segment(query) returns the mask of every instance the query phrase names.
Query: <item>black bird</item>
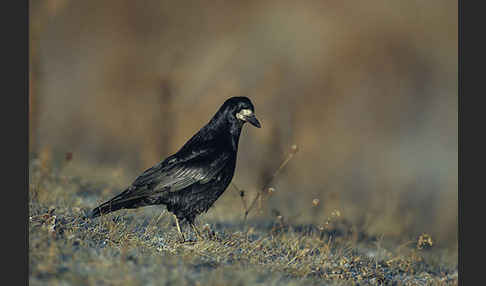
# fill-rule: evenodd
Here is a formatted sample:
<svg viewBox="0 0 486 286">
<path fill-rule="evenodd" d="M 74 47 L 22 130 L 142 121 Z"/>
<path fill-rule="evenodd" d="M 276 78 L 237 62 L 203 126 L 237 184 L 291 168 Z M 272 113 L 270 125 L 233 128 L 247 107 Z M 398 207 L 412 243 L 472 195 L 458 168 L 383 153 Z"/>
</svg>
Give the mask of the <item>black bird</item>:
<svg viewBox="0 0 486 286">
<path fill-rule="evenodd" d="M 209 122 L 203 127 L 177 152 L 144 172 L 124 191 L 110 200 L 93 209 L 91 214 L 92 218 L 121 209 L 130 209 L 152 205 L 166 205 L 168 211 L 174 214 L 178 231 L 183 241 L 184 237 L 181 231 L 178 220 L 188 222 L 199 237 L 202 237 L 194 224 L 195 216 L 207 211 L 221 195 L 231 182 L 235 170 L 239 138 L 243 126 L 247 121 L 259 129 L 261 126 L 254 113 L 254 106 L 248 97 L 233 97 L 226 100 Z"/>
</svg>

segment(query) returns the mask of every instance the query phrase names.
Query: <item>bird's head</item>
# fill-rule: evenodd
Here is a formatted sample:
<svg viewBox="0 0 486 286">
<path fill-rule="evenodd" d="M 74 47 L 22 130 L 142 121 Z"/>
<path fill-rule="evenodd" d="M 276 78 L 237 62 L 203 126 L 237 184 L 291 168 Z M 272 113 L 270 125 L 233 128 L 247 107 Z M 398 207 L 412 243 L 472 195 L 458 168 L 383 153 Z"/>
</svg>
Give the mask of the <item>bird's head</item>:
<svg viewBox="0 0 486 286">
<path fill-rule="evenodd" d="M 225 101 L 225 102 L 221 108 L 221 111 L 224 112 L 229 121 L 237 124 L 242 125 L 247 122 L 258 128 L 261 128 L 261 124 L 256 117 L 254 107 L 250 99 L 246 97 L 232 97 Z"/>
</svg>

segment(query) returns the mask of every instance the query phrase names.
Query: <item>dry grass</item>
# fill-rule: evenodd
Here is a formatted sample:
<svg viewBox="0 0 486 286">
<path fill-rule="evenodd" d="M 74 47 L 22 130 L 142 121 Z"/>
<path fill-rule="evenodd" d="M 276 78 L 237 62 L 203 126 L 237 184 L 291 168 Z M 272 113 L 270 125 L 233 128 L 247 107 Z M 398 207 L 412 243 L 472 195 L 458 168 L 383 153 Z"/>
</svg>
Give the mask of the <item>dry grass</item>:
<svg viewBox="0 0 486 286">
<path fill-rule="evenodd" d="M 171 216 L 163 208 L 149 207 L 137 210 L 124 210 L 92 220 L 84 218 L 84 214 L 103 199 L 114 193 L 120 179 L 114 172 L 105 172 L 101 177 L 98 170 L 90 170 L 98 173 L 98 179 L 86 180 L 71 174 L 69 164 L 74 164 L 69 156 L 56 167 L 47 154 L 44 158 L 33 158 L 30 165 L 29 236 L 29 283 L 33 285 L 243 285 L 457 285 L 457 249 L 440 248 L 427 233 L 413 240 L 402 241 L 369 234 L 365 225 L 352 224 L 339 210 L 333 210 L 329 216 L 322 216 L 316 210 L 321 204 L 316 200 L 300 212 L 316 216 L 319 223 L 299 224 L 275 209 L 271 216 L 250 216 L 245 224 L 244 218 L 245 206 L 229 212 L 223 205 L 218 204 L 199 220 L 206 240 L 196 241 L 189 227 L 184 228 L 192 241 L 184 244 L 177 242 L 177 235 Z M 241 205 L 241 196 L 229 188 L 225 197 L 232 197 Z M 278 192 L 273 191 L 270 196 L 279 196 Z M 229 215 L 218 215 L 221 211 Z"/>
</svg>

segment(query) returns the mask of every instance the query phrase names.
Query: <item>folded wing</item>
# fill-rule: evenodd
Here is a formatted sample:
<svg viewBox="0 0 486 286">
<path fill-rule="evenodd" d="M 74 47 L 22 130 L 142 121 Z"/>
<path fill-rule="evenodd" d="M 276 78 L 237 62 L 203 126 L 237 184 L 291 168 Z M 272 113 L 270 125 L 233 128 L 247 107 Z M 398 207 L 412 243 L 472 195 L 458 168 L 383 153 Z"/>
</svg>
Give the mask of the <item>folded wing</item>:
<svg viewBox="0 0 486 286">
<path fill-rule="evenodd" d="M 163 196 L 164 192 L 176 192 L 182 190 L 195 184 L 205 184 L 218 177 L 219 174 L 231 161 L 230 155 L 223 152 L 217 153 L 216 150 L 208 150 L 183 158 L 172 156 L 160 163 L 147 170 L 134 180 L 131 186 L 123 192 L 93 210 L 93 216 L 97 216 L 101 213 L 106 213 L 123 208 L 128 208 L 137 207 L 143 205 L 146 198 Z"/>
</svg>

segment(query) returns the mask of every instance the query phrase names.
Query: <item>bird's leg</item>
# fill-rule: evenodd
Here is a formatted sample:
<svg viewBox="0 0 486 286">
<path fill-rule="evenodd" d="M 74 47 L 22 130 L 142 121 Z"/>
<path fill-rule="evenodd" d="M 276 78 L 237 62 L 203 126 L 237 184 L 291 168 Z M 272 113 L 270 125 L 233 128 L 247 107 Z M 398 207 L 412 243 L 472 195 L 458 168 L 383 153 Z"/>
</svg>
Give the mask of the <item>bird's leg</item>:
<svg viewBox="0 0 486 286">
<path fill-rule="evenodd" d="M 203 236 L 201 234 L 193 222 L 190 223 L 196 235 L 199 239 L 204 240 Z"/>
<path fill-rule="evenodd" d="M 175 214 L 174 217 L 176 222 L 176 226 L 179 233 L 180 237 L 183 243 L 184 241 L 185 243 L 185 238 L 182 232 L 180 227 L 179 220 Z"/>
</svg>

